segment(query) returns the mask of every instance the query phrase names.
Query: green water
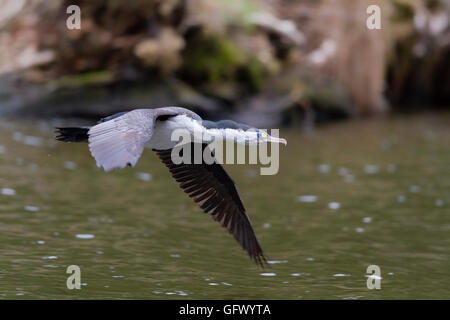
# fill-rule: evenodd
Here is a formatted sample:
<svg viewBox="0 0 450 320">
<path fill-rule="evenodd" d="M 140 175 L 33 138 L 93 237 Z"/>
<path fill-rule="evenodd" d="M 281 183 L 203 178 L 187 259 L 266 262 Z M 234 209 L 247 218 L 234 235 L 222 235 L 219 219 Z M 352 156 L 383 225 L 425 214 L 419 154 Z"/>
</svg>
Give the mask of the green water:
<svg viewBox="0 0 450 320">
<path fill-rule="evenodd" d="M 84 298 L 189 299 L 327 299 L 450 298 L 450 114 L 421 114 L 391 118 L 343 122 L 320 127 L 307 134 L 290 130 L 281 130 L 281 136 L 288 139 L 288 146 L 281 149 L 280 172 L 274 176 L 259 176 L 257 166 L 226 166 L 237 184 L 259 239 L 272 264 L 263 270 L 254 265 L 230 235 L 200 209 L 181 191 L 152 151 L 146 150 L 135 168 L 105 173 L 97 169 L 86 144 L 67 144 L 53 141 L 51 130 L 53 122 L 1 120 L 0 140 L 0 299 L 79 299 Z M 66 286 L 68 265 L 78 265 L 81 270 L 81 290 L 69 290 Z M 368 290 L 366 268 L 372 264 L 381 267 L 381 289 Z M 136 173 L 151 173 L 151 181 L 138 180 Z M 316 202 L 301 202 L 299 196 L 316 196 Z M 92 235 L 90 239 L 76 238 L 81 234 Z"/>
</svg>

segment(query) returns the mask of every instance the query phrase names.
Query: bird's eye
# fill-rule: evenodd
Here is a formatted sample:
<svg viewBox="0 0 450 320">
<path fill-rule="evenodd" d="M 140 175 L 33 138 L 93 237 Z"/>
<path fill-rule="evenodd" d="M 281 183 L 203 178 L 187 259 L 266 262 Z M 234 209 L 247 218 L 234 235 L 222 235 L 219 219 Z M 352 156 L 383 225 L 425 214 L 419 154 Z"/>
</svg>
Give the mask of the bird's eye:
<svg viewBox="0 0 450 320">
<path fill-rule="evenodd" d="M 267 136 L 267 134 L 263 132 L 259 132 L 257 133 L 257 137 L 258 139 L 262 138 L 266 138 Z"/>
</svg>

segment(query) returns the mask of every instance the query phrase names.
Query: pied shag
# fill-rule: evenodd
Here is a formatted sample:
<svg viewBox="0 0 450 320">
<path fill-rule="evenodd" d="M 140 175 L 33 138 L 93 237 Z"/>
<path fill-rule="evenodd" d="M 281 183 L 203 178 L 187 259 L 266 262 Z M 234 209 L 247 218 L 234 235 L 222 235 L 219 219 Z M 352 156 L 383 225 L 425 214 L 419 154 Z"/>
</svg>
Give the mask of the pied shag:
<svg viewBox="0 0 450 320">
<path fill-rule="evenodd" d="M 153 109 L 138 109 L 127 112 L 120 112 L 102 119 L 95 125 L 90 127 L 76 127 L 56 128 L 57 140 L 68 142 L 88 142 L 89 148 L 99 167 L 103 167 L 107 172 L 113 169 L 121 169 L 128 165 L 134 167 L 146 146 L 154 150 L 183 190 L 199 205 L 204 212 L 209 214 L 232 234 L 242 247 L 257 264 L 262 265 L 266 260 L 234 182 L 222 166 L 216 162 L 209 164 L 203 161 L 198 164 L 193 162 L 176 164 L 171 159 L 172 150 L 177 143 L 171 139 L 172 132 L 177 129 L 185 129 L 192 133 L 197 132 L 202 132 L 215 139 L 224 140 L 229 139 L 250 145 L 266 142 L 282 143 L 286 145 L 286 140 L 268 135 L 261 130 L 229 120 L 224 120 L 216 122 L 203 120 L 199 115 L 187 109 L 178 107 L 165 107 Z M 208 148 L 208 144 L 203 141 L 201 150 Z"/>
</svg>

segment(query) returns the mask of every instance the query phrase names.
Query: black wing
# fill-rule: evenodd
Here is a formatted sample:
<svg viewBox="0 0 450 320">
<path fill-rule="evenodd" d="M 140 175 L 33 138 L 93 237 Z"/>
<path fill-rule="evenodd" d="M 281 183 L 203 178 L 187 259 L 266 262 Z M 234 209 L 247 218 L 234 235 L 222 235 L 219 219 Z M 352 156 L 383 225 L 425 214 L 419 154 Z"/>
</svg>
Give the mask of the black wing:
<svg viewBox="0 0 450 320">
<path fill-rule="evenodd" d="M 171 159 L 171 149 L 167 150 L 154 150 L 162 161 L 169 169 L 172 175 L 179 184 L 182 189 L 198 204 L 205 213 L 210 213 L 215 220 L 228 230 L 240 244 L 242 247 L 257 264 L 263 266 L 263 262 L 266 262 L 262 249 L 257 239 L 254 231 L 234 182 L 222 166 L 216 163 L 210 164 L 174 164 Z M 203 150 L 208 146 L 203 144 Z"/>
</svg>

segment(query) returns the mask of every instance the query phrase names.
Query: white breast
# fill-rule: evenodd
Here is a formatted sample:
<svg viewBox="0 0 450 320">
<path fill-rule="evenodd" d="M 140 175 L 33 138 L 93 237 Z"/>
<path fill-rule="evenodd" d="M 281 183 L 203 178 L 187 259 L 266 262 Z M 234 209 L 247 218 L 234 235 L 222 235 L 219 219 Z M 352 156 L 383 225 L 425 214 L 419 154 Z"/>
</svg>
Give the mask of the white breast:
<svg viewBox="0 0 450 320">
<path fill-rule="evenodd" d="M 183 129 L 187 130 L 192 134 L 201 134 L 204 130 L 204 129 L 199 122 L 191 118 L 184 115 L 180 115 L 168 119 L 163 121 L 156 121 L 153 132 L 152 138 L 147 142 L 146 147 L 159 150 L 165 150 L 173 148 L 179 141 L 172 141 L 172 135 L 173 131 L 179 129 Z"/>
</svg>

